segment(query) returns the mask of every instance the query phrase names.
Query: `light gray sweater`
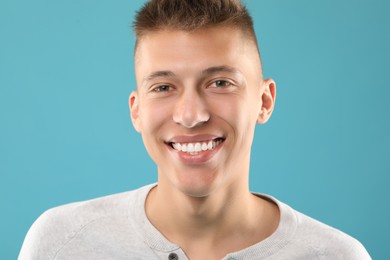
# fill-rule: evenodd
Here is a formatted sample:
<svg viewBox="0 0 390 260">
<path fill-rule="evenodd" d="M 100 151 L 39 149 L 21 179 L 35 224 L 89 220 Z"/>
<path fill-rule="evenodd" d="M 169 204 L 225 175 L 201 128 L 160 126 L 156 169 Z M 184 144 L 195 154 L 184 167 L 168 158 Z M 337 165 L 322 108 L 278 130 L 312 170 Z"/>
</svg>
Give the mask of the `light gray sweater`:
<svg viewBox="0 0 390 260">
<path fill-rule="evenodd" d="M 40 216 L 31 227 L 25 239 L 19 256 L 19 260 L 36 259 L 42 260 L 49 259 L 144 259 L 184 260 L 188 259 L 179 246 L 170 242 L 151 224 L 145 214 L 144 205 L 147 194 L 154 185 L 149 185 L 139 189 L 83 202 L 74 203 L 54 208 L 47 211 Z M 279 260 L 288 259 L 357 259 L 362 260 L 371 259 L 364 247 L 355 239 L 340 231 L 317 221 L 294 210 L 285 204 L 269 196 L 256 194 L 264 198 L 274 201 L 280 209 L 280 222 L 276 231 L 268 238 L 256 244 L 241 251 L 228 254 L 224 259 L 275 259 Z"/>
</svg>

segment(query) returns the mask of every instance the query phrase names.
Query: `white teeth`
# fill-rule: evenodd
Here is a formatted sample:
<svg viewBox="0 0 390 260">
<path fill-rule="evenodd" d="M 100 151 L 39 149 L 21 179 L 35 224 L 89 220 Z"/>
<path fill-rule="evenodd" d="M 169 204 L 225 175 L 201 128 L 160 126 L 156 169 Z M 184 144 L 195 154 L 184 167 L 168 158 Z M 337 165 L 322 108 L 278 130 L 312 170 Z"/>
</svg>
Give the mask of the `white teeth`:
<svg viewBox="0 0 390 260">
<path fill-rule="evenodd" d="M 180 143 L 173 143 L 172 145 L 175 150 L 181 150 L 182 147 Z"/>
<path fill-rule="evenodd" d="M 194 152 L 194 145 L 191 143 L 190 142 L 187 146 L 187 152 L 191 153 Z"/>
<path fill-rule="evenodd" d="M 222 142 L 223 141 L 219 140 L 217 141 L 213 141 L 205 142 L 199 143 L 201 142 L 193 143 L 188 143 L 184 144 L 176 143 L 172 143 L 172 147 L 176 150 L 189 153 L 190 154 L 196 154 L 200 152 L 214 149 L 214 148 Z"/>
<path fill-rule="evenodd" d="M 196 143 L 194 148 L 195 150 L 195 152 L 199 152 L 202 151 L 201 146 L 203 146 L 199 143 Z"/>
</svg>

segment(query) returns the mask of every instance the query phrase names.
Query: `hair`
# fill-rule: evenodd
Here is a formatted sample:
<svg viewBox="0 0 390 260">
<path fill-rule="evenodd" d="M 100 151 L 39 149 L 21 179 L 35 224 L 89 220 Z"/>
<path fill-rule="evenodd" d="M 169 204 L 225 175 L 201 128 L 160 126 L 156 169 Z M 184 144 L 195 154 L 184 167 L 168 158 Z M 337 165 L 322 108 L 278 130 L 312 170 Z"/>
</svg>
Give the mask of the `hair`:
<svg viewBox="0 0 390 260">
<path fill-rule="evenodd" d="M 136 36 L 136 49 L 139 41 L 145 34 L 166 29 L 174 30 L 193 31 L 210 27 L 223 26 L 227 26 L 241 30 L 247 37 L 253 41 L 258 51 L 257 41 L 252 19 L 246 7 L 242 4 L 240 0 L 150 0 L 137 12 L 133 26 Z"/>
</svg>

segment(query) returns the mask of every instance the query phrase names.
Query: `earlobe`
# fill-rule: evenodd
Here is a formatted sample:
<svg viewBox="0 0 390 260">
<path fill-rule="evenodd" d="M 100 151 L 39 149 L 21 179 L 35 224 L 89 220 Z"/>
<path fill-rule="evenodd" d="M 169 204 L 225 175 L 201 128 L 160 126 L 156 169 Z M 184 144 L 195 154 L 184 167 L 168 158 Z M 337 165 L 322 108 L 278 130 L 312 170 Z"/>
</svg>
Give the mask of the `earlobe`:
<svg viewBox="0 0 390 260">
<path fill-rule="evenodd" d="M 137 91 L 133 91 L 130 95 L 129 98 L 129 102 L 130 116 L 134 127 L 137 132 L 141 133 L 140 119 L 139 116 L 139 108 L 138 95 Z"/>
<path fill-rule="evenodd" d="M 263 124 L 267 122 L 271 116 L 272 113 L 274 108 L 276 96 L 276 85 L 273 79 L 265 79 L 264 82 L 262 97 L 262 106 L 257 121 L 259 124 Z"/>
</svg>

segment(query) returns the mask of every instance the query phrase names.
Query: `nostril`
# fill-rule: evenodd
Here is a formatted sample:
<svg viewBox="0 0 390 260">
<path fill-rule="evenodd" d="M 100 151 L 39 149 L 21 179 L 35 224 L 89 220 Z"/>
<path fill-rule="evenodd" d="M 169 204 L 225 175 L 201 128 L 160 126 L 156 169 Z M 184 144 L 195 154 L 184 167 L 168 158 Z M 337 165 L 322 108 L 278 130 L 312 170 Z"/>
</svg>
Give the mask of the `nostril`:
<svg viewBox="0 0 390 260">
<path fill-rule="evenodd" d="M 202 99 L 203 98 L 197 97 L 195 93 L 194 95 L 187 95 L 180 100 L 176 105 L 175 110 L 173 114 L 173 118 L 174 122 L 183 126 L 187 128 L 192 128 L 209 121 L 210 115 L 205 104 Z"/>
</svg>

